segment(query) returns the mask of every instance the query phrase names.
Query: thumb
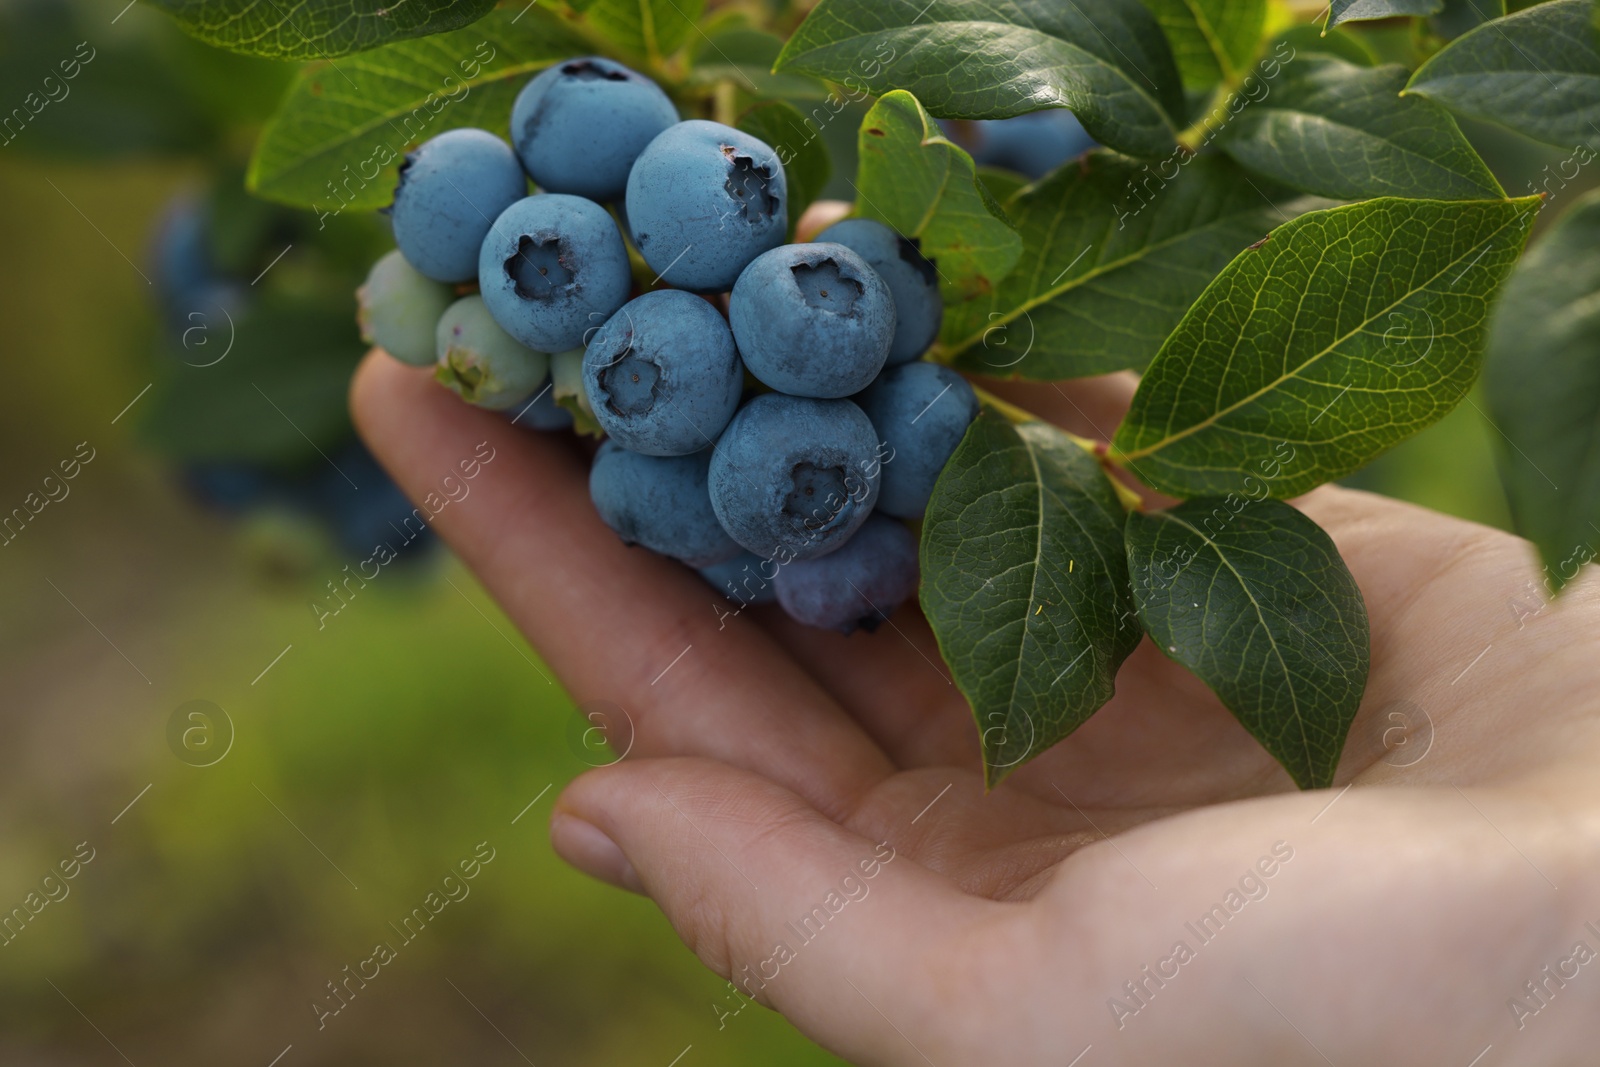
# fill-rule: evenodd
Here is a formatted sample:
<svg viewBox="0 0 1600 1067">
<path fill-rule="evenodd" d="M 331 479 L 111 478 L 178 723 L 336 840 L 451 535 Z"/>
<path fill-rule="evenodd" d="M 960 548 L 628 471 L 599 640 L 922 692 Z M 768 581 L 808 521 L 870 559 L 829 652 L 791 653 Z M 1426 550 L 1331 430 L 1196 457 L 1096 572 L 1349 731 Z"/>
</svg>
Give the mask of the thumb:
<svg viewBox="0 0 1600 1067">
<path fill-rule="evenodd" d="M 923 978 L 963 1001 L 961 954 L 950 943 L 1006 907 L 965 893 L 886 842 L 867 839 L 826 818 L 794 793 L 748 772 L 705 759 L 659 759 L 618 763 L 590 773 L 570 785 L 557 803 L 550 830 L 556 852 L 591 875 L 650 894 L 697 956 L 739 991 L 779 1010 L 808 1035 L 857 1063 L 938 1062 L 949 1020 L 933 998 L 918 995 Z M 730 1013 L 742 1003 L 729 996 Z"/>
</svg>

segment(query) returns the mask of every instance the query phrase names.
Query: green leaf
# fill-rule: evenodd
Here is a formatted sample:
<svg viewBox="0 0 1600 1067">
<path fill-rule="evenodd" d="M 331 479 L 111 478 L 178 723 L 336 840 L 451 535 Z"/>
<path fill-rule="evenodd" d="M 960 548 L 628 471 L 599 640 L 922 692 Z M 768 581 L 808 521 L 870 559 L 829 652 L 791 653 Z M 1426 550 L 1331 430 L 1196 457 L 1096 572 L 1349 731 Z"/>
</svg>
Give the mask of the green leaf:
<svg viewBox="0 0 1600 1067">
<path fill-rule="evenodd" d="M 938 118 L 1008 118 L 1050 106 L 1069 107 L 1098 142 L 1135 155 L 1160 156 L 1172 151 L 1184 109 L 1181 81 L 1170 49 L 1154 16 L 1137 0 L 1095 0 L 1091 15 L 1078 3 L 1039 0 L 822 0 L 790 39 L 778 61 L 777 69 L 811 74 L 878 93 L 900 88 L 914 93 Z"/>
<path fill-rule="evenodd" d="M 1277 229 L 1260 247 L 1239 254 L 1197 300 L 1151 364 L 1113 441 L 1116 457 L 1150 487 L 1181 497 L 1258 491 L 1286 499 L 1353 472 L 1400 441 L 1441 418 L 1463 398 L 1478 374 L 1489 301 L 1521 251 L 1541 201 L 1531 197 L 1513 201 L 1438 201 L 1385 198 L 1308 214 Z"/>
<path fill-rule="evenodd" d="M 1370 665 L 1370 627 L 1362 594 L 1328 535 L 1307 517 L 1282 501 L 1236 498 L 1192 500 L 1167 511 L 1129 515 L 1126 532 L 1129 571 L 1141 621 L 1161 651 L 1199 676 L 1303 789 L 1327 787 L 1333 780 L 1341 751 L 1365 689 Z"/>
<path fill-rule="evenodd" d="M 976 169 L 977 177 L 994 200 L 1002 205 L 1030 182 L 1027 177 L 1016 172 L 997 167 L 980 165 Z"/>
<path fill-rule="evenodd" d="M 220 306 L 200 309 L 189 317 L 182 356 L 186 363 L 173 368 L 158 384 L 140 423 L 141 438 L 164 454 L 186 460 L 242 460 L 280 464 L 312 461 L 351 433 L 347 410 L 349 379 L 364 350 L 347 301 L 296 297 L 271 297 L 243 316 L 231 320 Z"/>
<path fill-rule="evenodd" d="M 1190 89 L 1208 88 L 1224 81 L 1232 83 L 1240 79 L 1256 55 L 1266 20 L 1267 0 L 1143 0 L 1156 16 L 1171 45 L 1185 88 Z"/>
<path fill-rule="evenodd" d="M 1409 73 L 1398 65 L 1364 69 L 1330 57 L 1306 56 L 1286 65 L 1268 97 L 1240 112 L 1217 136 L 1218 145 L 1247 168 L 1306 192 L 1341 199 L 1393 196 L 1445 199 L 1478 199 L 1504 197 L 1504 191 L 1446 110 L 1425 98 L 1401 95 Z"/>
<path fill-rule="evenodd" d="M 1430 20 L 1430 27 L 1437 36 L 1446 39 L 1458 37 L 1482 24 L 1506 16 L 1505 0 L 1444 0 L 1442 10 Z"/>
<path fill-rule="evenodd" d="M 623 50 L 654 62 L 677 51 L 695 30 L 695 25 L 705 7 L 705 0 L 598 0 L 583 5 L 578 22 L 584 23 Z"/>
<path fill-rule="evenodd" d="M 1443 0 L 1332 0 L 1326 25 L 1329 29 L 1343 22 L 1432 15 L 1439 11 L 1443 5 Z"/>
<path fill-rule="evenodd" d="M 1098 462 L 1059 430 L 1038 421 L 1015 426 L 990 409 L 976 418 L 937 483 L 924 520 L 920 552 L 922 575 L 921 604 L 956 682 L 972 706 L 981 738 L 986 781 L 991 788 L 1019 765 L 1068 735 L 1113 696 L 1116 670 L 1139 643 L 1122 544 L 1123 510 Z"/>
<path fill-rule="evenodd" d="M 1013 268 L 1022 249 L 1022 239 L 977 177 L 971 157 L 963 149 L 946 139 L 915 97 L 901 90 L 885 94 L 869 111 L 860 129 L 856 212 L 883 222 L 904 236 L 919 239 L 922 253 L 935 262 L 947 304 L 991 290 Z"/>
<path fill-rule="evenodd" d="M 762 140 L 773 147 L 784 169 L 790 202 L 788 209 L 791 232 L 808 205 L 818 197 L 832 176 L 832 163 L 825 144 L 816 130 L 807 125 L 806 118 L 792 105 L 783 101 L 770 100 L 757 103 L 737 120 L 737 128 Z"/>
<path fill-rule="evenodd" d="M 761 97 L 794 100 L 821 100 L 829 95 L 829 88 L 820 80 L 801 74 L 773 74 L 771 70 L 783 47 L 783 39 L 773 34 L 744 26 L 733 26 L 697 39 L 693 49 L 694 63 L 687 80 L 690 85 L 707 86 L 724 79 L 731 79 L 742 89 Z"/>
<path fill-rule="evenodd" d="M 1267 182 L 1253 182 L 1234 163 L 1220 156 L 1198 156 L 1153 167 L 1098 150 L 1014 195 L 1004 206 L 1024 239 L 1018 266 L 986 297 L 947 306 L 939 356 L 976 373 L 1054 380 L 1145 366 L 1202 291 L 1233 257 L 1285 217 L 1315 205 L 1305 202 L 1275 208 L 1267 194 L 1282 191 Z"/>
<path fill-rule="evenodd" d="M 1324 31 L 1312 24 L 1303 24 L 1289 28 L 1279 35 L 1274 44 L 1287 43 L 1294 51 L 1293 55 L 1318 54 L 1330 54 L 1359 66 L 1375 66 L 1378 61 L 1376 56 L 1360 38 L 1343 30 L 1331 29 Z"/>
<path fill-rule="evenodd" d="M 1501 472 L 1518 532 L 1535 543 L 1545 563 L 1551 586 L 1557 589 L 1576 575 L 1577 567 L 1600 552 L 1600 191 L 1577 202 L 1531 250 L 1511 274 L 1491 323 L 1485 376 L 1486 396 L 1495 420 L 1510 446 L 1502 453 Z"/>
<path fill-rule="evenodd" d="M 537 7 L 521 11 L 501 10 L 467 30 L 394 45 L 330 64 L 312 64 L 302 71 L 256 145 L 247 180 L 253 193 L 327 214 L 383 207 L 391 202 L 397 168 L 407 148 L 453 127 L 478 126 L 507 136 L 513 99 L 533 73 L 589 48 L 554 17 Z"/>
<path fill-rule="evenodd" d="M 1594 0 L 1552 0 L 1471 30 L 1431 58 L 1412 77 L 1406 92 L 1428 97 L 1455 112 L 1499 124 L 1539 141 L 1568 149 L 1584 144 L 1600 146 L 1600 51 L 1593 19 Z"/>
<path fill-rule="evenodd" d="M 392 42 L 455 30 L 488 15 L 496 0 L 401 0 L 387 5 L 310 0 L 153 0 L 154 5 L 170 13 L 188 32 L 214 46 L 236 52 L 279 59 L 326 59 L 372 49 Z"/>
</svg>

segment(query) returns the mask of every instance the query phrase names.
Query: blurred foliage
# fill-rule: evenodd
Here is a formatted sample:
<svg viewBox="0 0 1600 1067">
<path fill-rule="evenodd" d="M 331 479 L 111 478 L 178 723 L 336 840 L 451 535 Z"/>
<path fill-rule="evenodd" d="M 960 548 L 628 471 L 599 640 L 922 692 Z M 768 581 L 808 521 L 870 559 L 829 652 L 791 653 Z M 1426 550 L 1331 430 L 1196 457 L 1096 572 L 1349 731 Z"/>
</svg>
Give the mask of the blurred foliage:
<svg viewBox="0 0 1600 1067">
<path fill-rule="evenodd" d="M 89 159 L 205 151 L 239 123 L 258 122 L 271 112 L 293 69 L 265 60 L 225 55 L 177 31 L 167 20 L 145 13 L 129 13 L 112 22 L 115 6 L 86 0 L 0 0 L 0 100 L 8 117 L 23 107 L 27 123 L 5 129 L 20 150 Z"/>
<path fill-rule="evenodd" d="M 692 1044 L 684 1064 L 831 1064 L 775 1015 L 754 1007 L 718 1026 L 727 988 L 691 957 L 648 901 L 595 885 L 553 858 L 543 828 L 559 788 L 588 766 L 567 739 L 576 713 L 520 638 L 460 567 L 443 559 L 382 574 L 319 630 L 311 605 L 360 558 L 299 512 L 276 504 L 237 523 L 196 508 L 167 460 L 152 462 L 151 445 L 174 457 L 262 456 L 342 489 L 317 448 L 370 484 L 336 443 L 348 433 L 344 387 L 360 350 L 350 293 L 388 237 L 373 215 L 318 219 L 248 198 L 238 181 L 242 158 L 294 68 L 212 52 L 139 4 L 0 2 L 0 94 L 18 104 L 87 39 L 95 55 L 0 153 L 0 314 L 12 329 L 11 387 L 0 399 L 0 491 L 15 503 L 83 440 L 97 457 L 0 557 L 0 668 L 9 682 L 0 720 L 0 901 L 17 906 L 83 840 L 95 856 L 0 954 L 0 1063 L 73 1064 L 124 1054 L 137 1063 L 269 1062 L 292 1043 L 283 1064 L 668 1063 Z M 348 1007 L 319 1031 L 311 1003 L 379 940 L 483 840 L 496 858 Z M 196 697 L 224 708 L 236 733 L 224 759 L 209 768 L 186 765 L 167 746 L 168 716 Z M 176 204 L 204 214 L 198 277 L 224 283 L 162 298 L 161 241 Z M 202 293 L 241 309 L 233 351 L 212 367 L 228 325 Z"/>
</svg>

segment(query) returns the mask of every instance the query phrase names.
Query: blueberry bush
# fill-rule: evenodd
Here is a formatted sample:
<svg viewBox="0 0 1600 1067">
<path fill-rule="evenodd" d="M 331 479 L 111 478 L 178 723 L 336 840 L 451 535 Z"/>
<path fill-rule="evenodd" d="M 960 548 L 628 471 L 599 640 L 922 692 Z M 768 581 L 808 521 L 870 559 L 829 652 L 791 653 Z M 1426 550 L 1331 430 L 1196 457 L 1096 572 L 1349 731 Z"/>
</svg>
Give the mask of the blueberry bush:
<svg viewBox="0 0 1600 1067">
<path fill-rule="evenodd" d="M 850 630 L 916 594 L 977 721 L 990 785 L 1082 724 L 1111 697 L 1118 668 L 1145 636 L 1204 681 L 1303 789 L 1328 785 L 1368 679 L 1369 631 L 1362 596 L 1328 536 L 1287 500 L 1353 473 L 1460 404 L 1485 366 L 1490 413 L 1509 441 L 1502 474 L 1518 528 L 1542 553 L 1552 594 L 1594 556 L 1600 533 L 1600 198 L 1561 195 L 1600 149 L 1600 44 L 1594 0 L 1336 0 L 1327 7 L 1269 0 L 535 0 L 419 0 L 382 7 L 327 1 L 155 0 L 197 38 L 231 51 L 304 62 L 254 146 L 246 182 L 257 196 L 308 210 L 318 230 L 352 214 L 388 209 L 398 245 L 362 287 L 366 335 L 480 406 L 607 437 L 592 482 L 601 516 L 626 539 L 687 561 L 739 604 L 773 600 L 801 621 Z M 981 379 L 1057 381 L 1123 371 L 1141 375 L 1127 418 L 1092 440 L 1071 435 L 993 395 Z M 1467 133 L 1497 126 L 1569 154 L 1540 180 L 1508 194 Z M 844 182 L 852 217 L 793 245 L 806 206 Z"/>
</svg>

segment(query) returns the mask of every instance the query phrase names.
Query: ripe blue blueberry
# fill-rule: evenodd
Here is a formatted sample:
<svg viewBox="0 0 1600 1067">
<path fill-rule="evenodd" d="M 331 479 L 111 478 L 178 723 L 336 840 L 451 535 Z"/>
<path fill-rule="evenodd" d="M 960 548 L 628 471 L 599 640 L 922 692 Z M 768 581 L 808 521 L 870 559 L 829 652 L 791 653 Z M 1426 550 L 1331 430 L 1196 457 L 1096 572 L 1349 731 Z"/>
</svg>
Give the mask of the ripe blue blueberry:
<svg viewBox="0 0 1600 1067">
<path fill-rule="evenodd" d="M 523 344 L 538 351 L 561 352 L 585 345 L 587 332 L 601 325 L 626 302 L 632 281 L 625 243 L 611 216 L 593 201 L 565 194 L 538 194 L 513 203 L 497 219 L 482 245 L 478 266 L 481 293 L 492 316 L 509 333 Z"/>
<path fill-rule="evenodd" d="M 623 197 L 629 173 L 640 152 L 660 133 L 680 120 L 671 100 L 653 81 L 614 61 L 598 57 L 576 58 L 545 70 L 527 84 L 516 99 L 511 115 L 511 132 L 516 151 L 529 175 L 543 191 L 580 195 L 600 202 Z"/>
<path fill-rule="evenodd" d="M 792 395 L 825 398 L 849 397 L 871 383 L 885 364 L 895 328 L 895 305 L 887 284 L 855 252 L 837 243 L 786 245 L 758 256 L 740 275 L 729 302 L 729 321 L 748 370 L 766 385 Z"/>
<path fill-rule="evenodd" d="M 529 349 L 503 330 L 490 316 L 480 295 L 470 295 L 453 303 L 440 318 L 436 331 L 437 364 L 435 378 L 469 403 L 490 410 L 504 410 L 525 401 L 548 376 L 549 355 Z"/>
<path fill-rule="evenodd" d="M 557 403 L 553 381 L 546 379 L 535 391 L 532 399 L 506 410 L 507 419 L 515 425 L 539 431 L 550 432 L 569 430 L 574 426 L 574 418 L 571 412 Z"/>
<path fill-rule="evenodd" d="M 191 337 L 199 340 L 205 329 L 190 334 L 191 327 L 204 326 L 219 307 L 229 316 L 243 312 L 246 303 L 240 285 L 223 274 L 212 251 L 212 223 L 210 205 L 192 193 L 181 193 L 170 201 L 162 213 L 152 243 L 154 284 L 172 329 L 180 335 L 180 343 Z M 207 357 L 197 353 L 194 362 L 204 362 Z M 222 321 L 223 314 L 216 314 L 216 321 Z"/>
<path fill-rule="evenodd" d="M 397 249 L 382 256 L 372 267 L 364 283 L 357 291 L 359 324 L 363 341 L 379 346 L 401 362 L 416 366 L 432 366 L 436 358 L 435 328 L 440 318 L 453 301 L 449 287 L 424 277 L 409 264 Z"/>
<path fill-rule="evenodd" d="M 972 153 L 977 163 L 1012 170 L 1036 180 L 1068 160 L 1089 151 L 1095 143 L 1072 113 L 1063 109 L 1049 109 L 1002 120 L 987 120 L 974 123 Z"/>
<path fill-rule="evenodd" d="M 269 472 L 258 466 L 240 461 L 208 461 L 185 464 L 181 469 L 183 486 L 191 496 L 205 506 L 227 515 L 239 515 L 269 500 L 277 487 Z"/>
<path fill-rule="evenodd" d="M 711 507 L 706 484 L 710 450 L 690 455 L 657 458 L 629 451 L 609 439 L 598 449 L 590 474 L 590 494 L 601 519 L 625 541 L 681 560 L 694 567 L 706 567 L 737 556 L 739 548 L 721 528 Z"/>
<path fill-rule="evenodd" d="M 875 220 L 856 218 L 842 221 L 818 233 L 816 241 L 841 244 L 857 253 L 887 284 L 895 307 L 895 329 L 886 364 L 893 365 L 916 359 L 927 350 L 938 336 L 944 312 L 935 264 L 922 255 L 916 242 L 901 236 L 889 227 Z"/>
<path fill-rule="evenodd" d="M 381 545 L 388 554 L 377 557 L 384 567 L 391 561 L 421 560 L 435 542 L 432 529 L 417 522 L 413 505 L 362 443 L 355 440 L 335 453 L 332 464 L 318 464 L 312 484 L 295 488 L 307 497 L 303 500 L 330 525 L 344 552 L 354 559 L 373 558 Z M 359 491 L 351 488 L 352 482 L 360 486 Z"/>
<path fill-rule="evenodd" d="M 743 384 L 743 367 L 728 327 L 718 311 L 705 299 L 679 290 L 655 290 L 628 302 L 591 336 L 583 361 L 583 386 L 596 420 L 611 438 L 630 450 L 658 456 L 688 454 L 711 446 L 736 411 Z"/>
<path fill-rule="evenodd" d="M 389 213 L 396 243 L 409 262 L 424 275 L 444 283 L 471 281 L 477 273 L 479 251 L 492 223 L 507 207 L 527 195 L 526 179 L 514 152 L 501 138 L 481 129 L 461 128 L 438 135 L 407 155 L 399 170 L 399 181 Z"/>
<path fill-rule="evenodd" d="M 775 581 L 778 599 L 787 614 L 803 624 L 849 633 L 859 627 L 872 632 L 901 603 L 915 594 L 919 577 L 916 539 L 902 523 L 881 515 L 872 515 L 846 545 L 821 559 L 793 562 L 779 569 Z"/>
<path fill-rule="evenodd" d="M 935 482 L 979 410 L 978 400 L 970 384 L 959 374 L 945 366 L 919 361 L 891 368 L 855 399 L 870 420 L 886 449 L 878 511 L 903 518 L 922 517 Z"/>
<path fill-rule="evenodd" d="M 773 603 L 778 599 L 774 579 L 767 576 L 775 573 L 775 561 L 766 560 L 749 551 L 741 551 L 739 555 L 729 560 L 700 570 L 701 576 L 714 588 L 741 609 L 746 606 Z"/>
<path fill-rule="evenodd" d="M 729 290 L 744 269 L 758 255 L 782 243 L 788 230 L 785 171 L 769 145 L 743 132 L 715 122 L 694 119 L 673 125 L 654 139 L 638 157 L 627 182 L 626 208 L 634 243 L 650 267 L 673 287 L 705 293 Z"/>
<path fill-rule="evenodd" d="M 710 495 L 718 519 L 735 541 L 753 553 L 785 561 L 820 557 L 842 546 L 867 518 L 879 494 L 878 441 L 868 418 L 849 400 L 820 400 L 773 393 L 756 396 L 740 409 L 717 442 L 710 465 Z"/>
</svg>

